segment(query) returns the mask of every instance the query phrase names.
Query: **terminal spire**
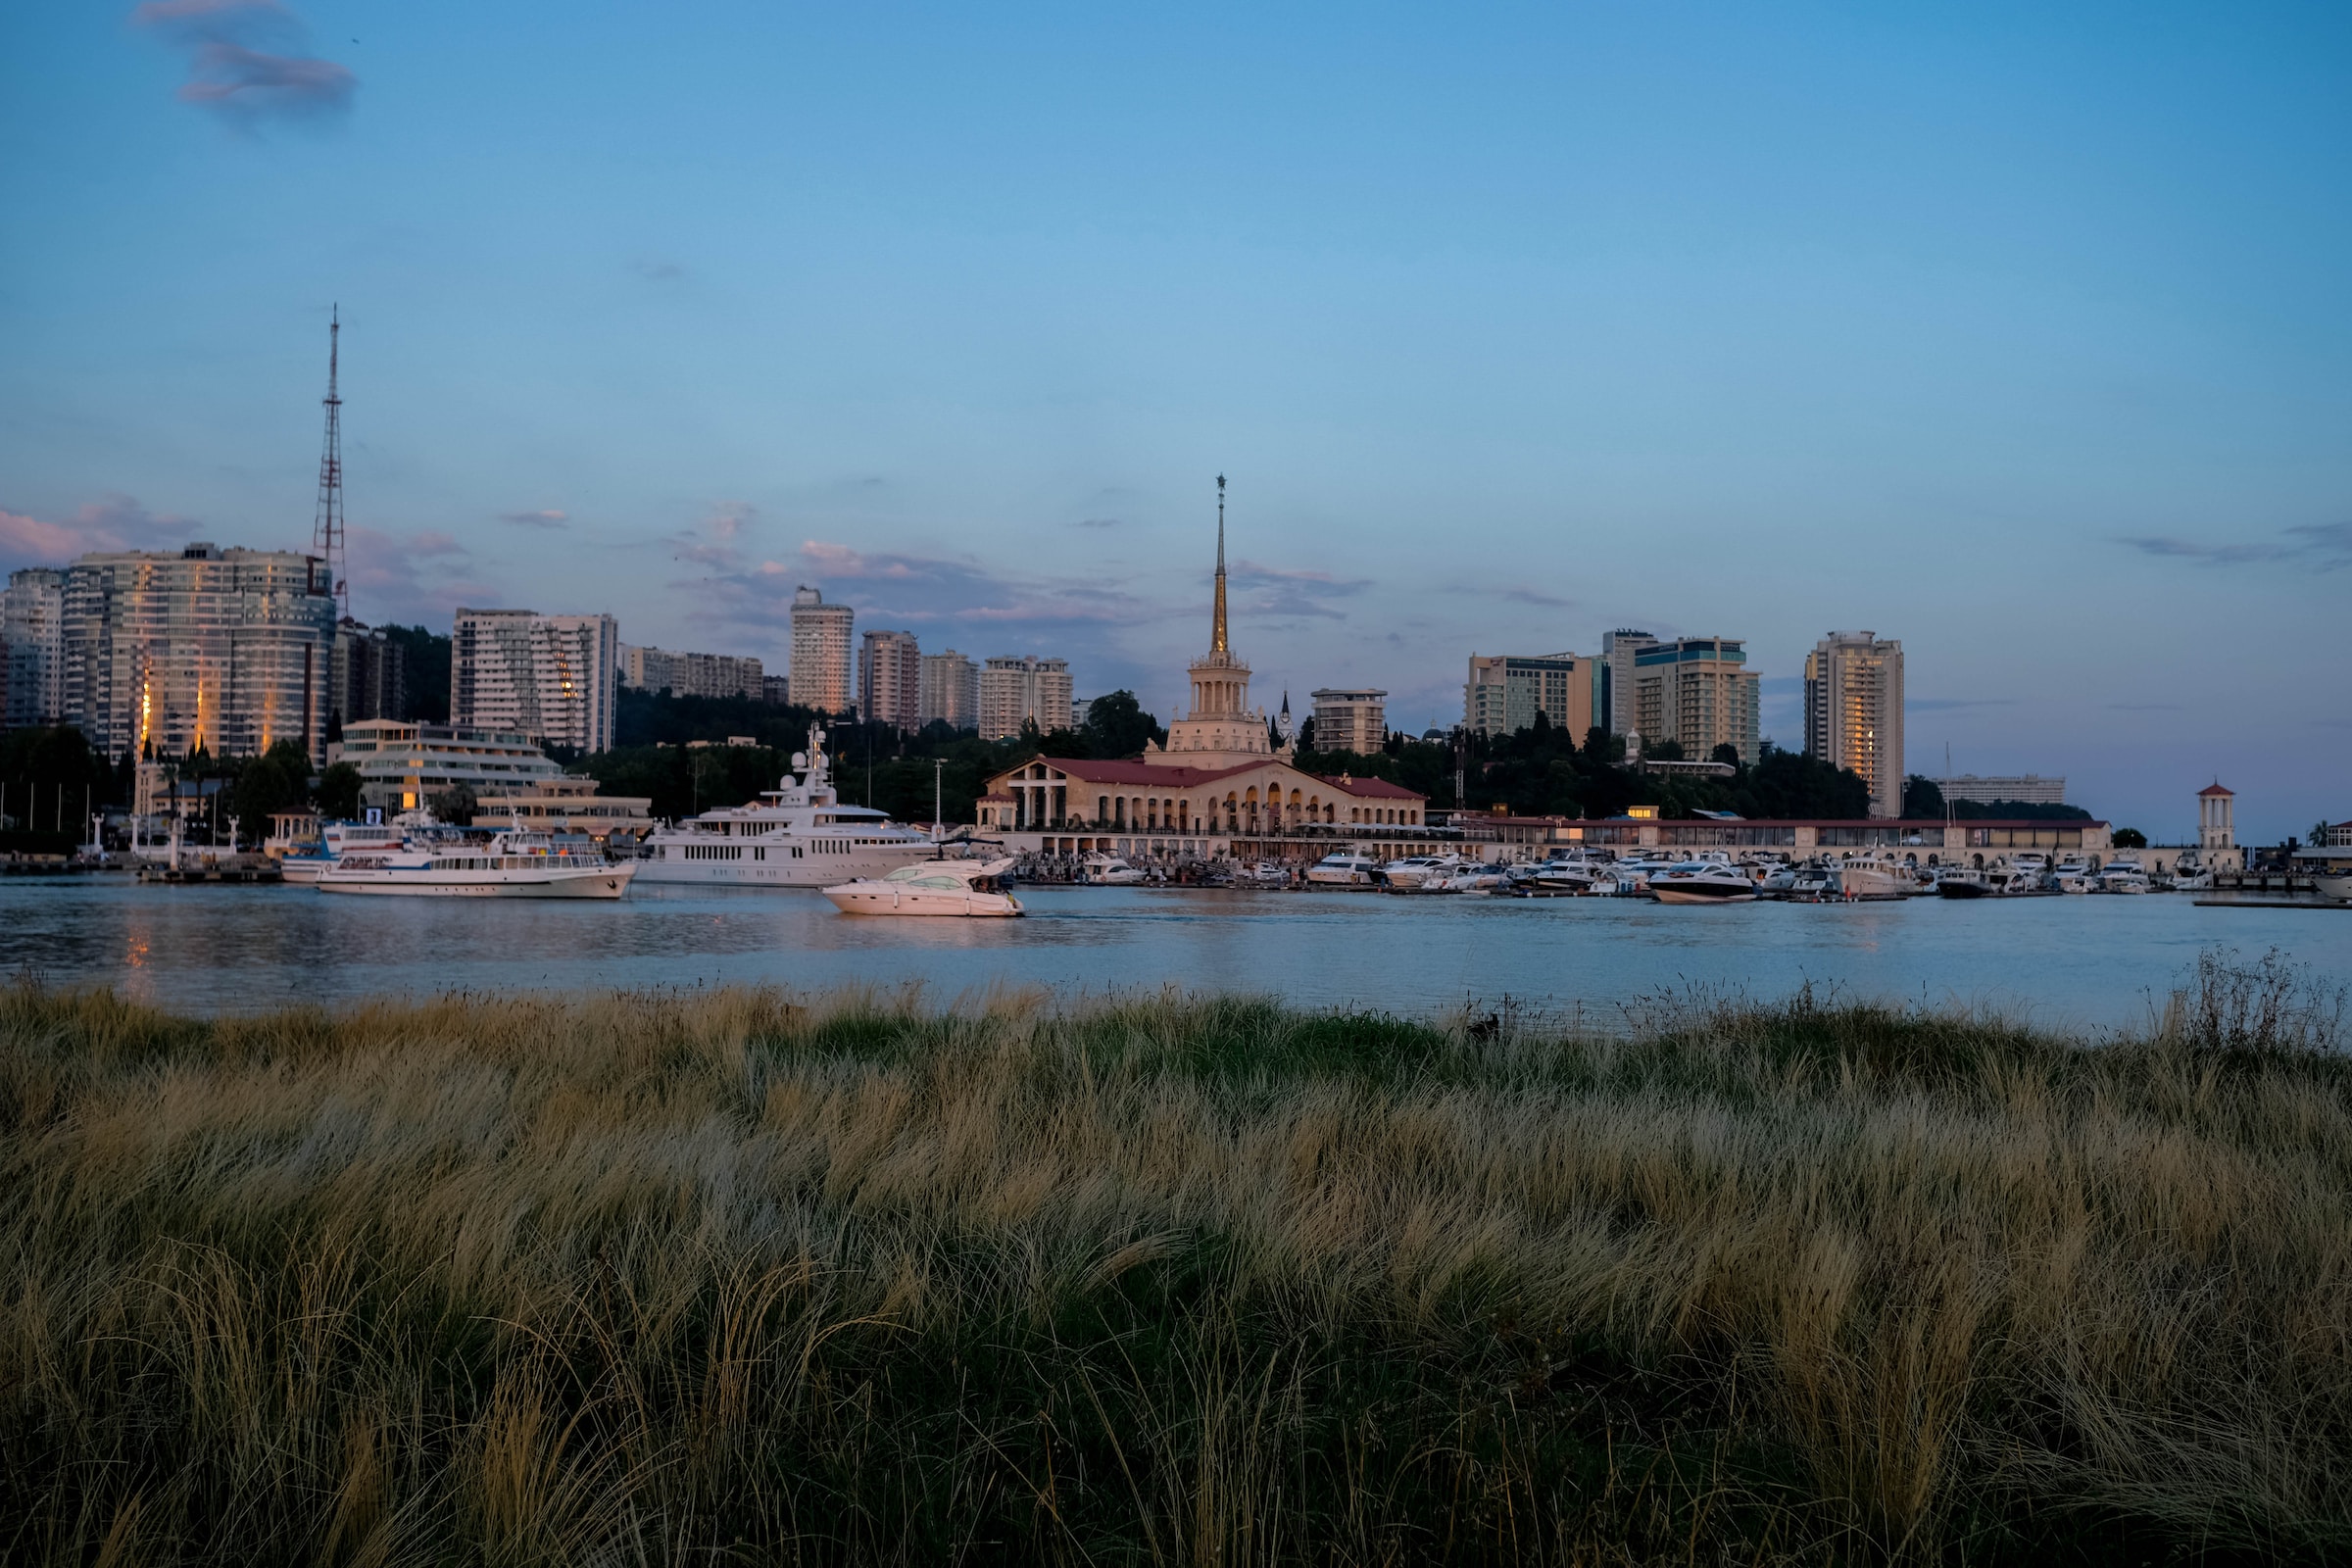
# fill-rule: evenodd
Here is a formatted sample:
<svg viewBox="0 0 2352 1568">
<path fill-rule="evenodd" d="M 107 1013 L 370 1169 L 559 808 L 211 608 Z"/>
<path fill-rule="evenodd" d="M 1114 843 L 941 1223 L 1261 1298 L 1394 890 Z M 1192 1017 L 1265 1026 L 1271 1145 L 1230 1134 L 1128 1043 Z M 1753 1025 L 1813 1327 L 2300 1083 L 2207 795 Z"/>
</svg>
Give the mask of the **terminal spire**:
<svg viewBox="0 0 2352 1568">
<path fill-rule="evenodd" d="M 1221 474 L 1216 479 L 1218 494 L 1218 530 L 1214 592 L 1212 654 L 1222 655 L 1228 652 L 1227 585 L 1226 578 L 1224 512 L 1226 478 Z"/>
</svg>

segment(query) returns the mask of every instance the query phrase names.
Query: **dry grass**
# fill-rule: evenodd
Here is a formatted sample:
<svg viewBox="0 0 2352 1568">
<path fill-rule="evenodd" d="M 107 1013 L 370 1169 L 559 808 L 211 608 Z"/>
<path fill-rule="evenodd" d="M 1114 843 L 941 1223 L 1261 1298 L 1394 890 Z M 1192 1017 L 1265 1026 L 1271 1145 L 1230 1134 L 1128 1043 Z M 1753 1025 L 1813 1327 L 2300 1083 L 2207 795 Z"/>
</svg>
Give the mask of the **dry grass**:
<svg viewBox="0 0 2352 1568">
<path fill-rule="evenodd" d="M 2146 1039 L 2078 1046 L 1991 1023 L 1854 1007 L 1690 1008 L 1627 1039 L 1473 1031 L 1174 997 L 1074 1007 L 1008 994 L 934 1010 L 911 998 L 727 993 L 574 1001 L 471 998 L 201 1022 L 23 985 L 0 998 L 0 1554 L 10 1561 L 562 1562 L 1032 1560 L 1083 1562 L 1737 1561 L 2312 1555 L 2352 1550 L 2352 1077 L 2335 1054 L 2217 1033 L 2191 999 Z"/>
</svg>

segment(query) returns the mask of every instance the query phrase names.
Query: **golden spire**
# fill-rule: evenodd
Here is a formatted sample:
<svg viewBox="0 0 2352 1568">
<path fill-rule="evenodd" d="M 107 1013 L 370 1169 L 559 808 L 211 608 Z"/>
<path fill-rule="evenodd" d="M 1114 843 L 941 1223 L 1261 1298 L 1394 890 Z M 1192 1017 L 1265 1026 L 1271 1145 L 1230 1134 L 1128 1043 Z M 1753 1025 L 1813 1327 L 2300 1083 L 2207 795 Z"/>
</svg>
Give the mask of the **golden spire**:
<svg viewBox="0 0 2352 1568">
<path fill-rule="evenodd" d="M 1216 656 L 1228 653 L 1227 605 L 1224 527 L 1224 505 L 1225 477 L 1221 474 L 1217 477 L 1218 497 L 1218 536 L 1214 590 L 1213 629 L 1211 653 Z"/>
</svg>

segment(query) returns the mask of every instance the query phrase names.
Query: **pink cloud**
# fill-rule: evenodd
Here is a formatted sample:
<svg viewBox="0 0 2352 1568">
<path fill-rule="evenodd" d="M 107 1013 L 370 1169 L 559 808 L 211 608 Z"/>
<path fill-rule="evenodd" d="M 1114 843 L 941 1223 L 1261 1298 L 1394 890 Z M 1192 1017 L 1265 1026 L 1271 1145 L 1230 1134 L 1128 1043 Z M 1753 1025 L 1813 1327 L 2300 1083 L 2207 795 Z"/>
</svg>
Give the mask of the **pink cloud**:
<svg viewBox="0 0 2352 1568">
<path fill-rule="evenodd" d="M 60 520 L 47 520 L 0 508 L 0 556 L 17 564 L 63 564 L 85 553 L 163 548 L 184 543 L 194 525 L 186 518 L 155 515 L 131 497 L 116 494 L 82 505 L 70 516 Z"/>
<path fill-rule="evenodd" d="M 293 12 L 277 0 L 148 0 L 134 9 L 130 21 L 189 52 L 189 75 L 177 94 L 184 101 L 199 104 L 247 128 L 267 118 L 314 118 L 347 110 L 358 85 L 355 74 L 340 64 L 295 52 L 305 41 L 306 29 Z"/>
</svg>

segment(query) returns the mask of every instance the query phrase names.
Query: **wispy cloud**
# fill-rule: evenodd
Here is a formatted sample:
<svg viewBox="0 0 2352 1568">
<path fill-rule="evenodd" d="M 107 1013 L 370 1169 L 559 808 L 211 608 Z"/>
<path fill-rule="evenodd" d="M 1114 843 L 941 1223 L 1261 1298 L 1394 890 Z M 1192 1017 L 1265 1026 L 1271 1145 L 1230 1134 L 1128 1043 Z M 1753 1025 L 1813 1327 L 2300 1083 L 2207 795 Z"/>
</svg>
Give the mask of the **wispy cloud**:
<svg viewBox="0 0 2352 1568">
<path fill-rule="evenodd" d="M 2256 563 L 2292 561 L 2302 563 L 2317 570 L 2329 571 L 2352 564 L 2352 522 L 2289 526 L 2274 538 L 2212 544 L 2166 535 L 2119 537 L 2118 542 L 2152 557 L 2190 561 L 2209 566 L 2230 566 Z"/>
<path fill-rule="evenodd" d="M 131 12 L 131 23 L 188 53 L 188 76 L 177 96 L 210 111 L 238 128 L 253 129 L 268 121 L 316 121 L 348 111 L 358 84 L 356 75 L 343 65 L 305 53 L 308 28 L 280 0 L 146 0 Z"/>
<path fill-rule="evenodd" d="M 0 560 L 12 566 L 31 564 L 62 565 L 81 555 L 95 551 L 152 550 L 185 543 L 196 525 L 183 517 L 155 514 L 129 495 L 112 494 L 85 504 L 64 518 L 45 519 L 0 508 Z"/>
<path fill-rule="evenodd" d="M 1905 710 L 1926 712 L 1955 710 L 1976 708 L 2016 705 L 2017 700 L 2012 698 L 1982 698 L 1966 699 L 1905 698 Z"/>
<path fill-rule="evenodd" d="M 1356 596 L 1371 586 L 1369 579 L 1345 578 L 1320 570 L 1276 568 L 1243 560 L 1229 570 L 1229 583 L 1245 595 L 1239 608 L 1253 615 L 1271 617 L 1310 617 L 1344 619 L 1347 614 L 1332 602 Z"/>
<path fill-rule="evenodd" d="M 567 513 L 557 508 L 509 512 L 497 514 L 499 520 L 515 525 L 546 529 L 558 529 L 567 527 L 569 519 Z"/>
<path fill-rule="evenodd" d="M 665 259 L 642 259 L 632 264 L 632 270 L 638 277 L 646 281 L 657 283 L 674 282 L 684 279 L 687 274 L 685 267 L 677 262 Z"/>
<path fill-rule="evenodd" d="M 1080 519 L 1071 526 L 1088 529 L 1108 529 L 1122 526 L 1122 519 L 1115 517 L 1100 516 Z"/>
<path fill-rule="evenodd" d="M 458 606 L 496 607 L 508 602 L 500 586 L 474 578 L 471 554 L 454 535 L 434 529 L 404 535 L 354 524 L 347 532 L 347 573 L 353 613 L 364 622 L 417 622 L 446 631 L 450 615 Z"/>
<path fill-rule="evenodd" d="M 740 571 L 745 558 L 737 540 L 758 520 L 758 509 L 750 503 L 737 500 L 723 500 L 715 503 L 698 525 L 662 540 L 675 559 L 721 572 Z"/>
</svg>

